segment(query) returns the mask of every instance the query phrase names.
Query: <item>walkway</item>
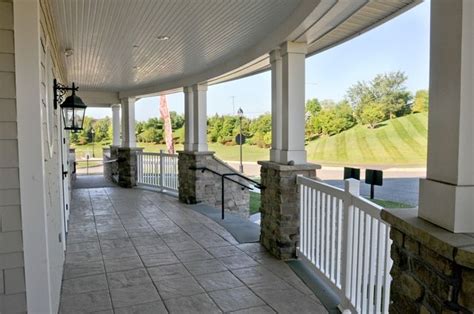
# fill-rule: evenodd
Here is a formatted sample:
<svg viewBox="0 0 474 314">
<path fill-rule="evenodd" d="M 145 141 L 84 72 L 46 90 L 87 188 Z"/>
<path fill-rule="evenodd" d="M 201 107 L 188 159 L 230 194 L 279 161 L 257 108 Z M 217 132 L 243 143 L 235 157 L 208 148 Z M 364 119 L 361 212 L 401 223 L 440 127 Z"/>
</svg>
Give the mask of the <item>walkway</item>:
<svg viewBox="0 0 474 314">
<path fill-rule="evenodd" d="M 230 313 L 327 313 L 321 303 L 285 263 L 273 258 L 258 244 L 239 244 L 220 226 L 206 217 L 189 209 L 170 196 L 143 190 L 105 187 L 94 189 L 73 189 L 70 226 L 61 300 L 61 313 L 91 312 L 110 313 Z"/>
<path fill-rule="evenodd" d="M 77 175 L 75 180 L 73 181 L 72 186 L 73 189 L 93 188 L 108 187 L 114 187 L 117 185 L 112 182 L 108 181 L 105 179 L 103 174 L 99 174 L 101 175 Z"/>
</svg>

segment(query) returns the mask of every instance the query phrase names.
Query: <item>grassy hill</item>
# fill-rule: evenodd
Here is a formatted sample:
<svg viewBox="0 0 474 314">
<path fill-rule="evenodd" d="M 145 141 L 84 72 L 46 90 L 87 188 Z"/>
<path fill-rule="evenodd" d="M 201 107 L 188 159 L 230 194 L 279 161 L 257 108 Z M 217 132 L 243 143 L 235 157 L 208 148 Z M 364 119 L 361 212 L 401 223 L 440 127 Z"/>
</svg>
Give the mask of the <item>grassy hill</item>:
<svg viewBox="0 0 474 314">
<path fill-rule="evenodd" d="M 427 149 L 427 113 L 418 113 L 391 120 L 386 121 L 375 129 L 369 129 L 364 126 L 358 126 L 334 136 L 321 138 L 309 143 L 306 148 L 308 152 L 308 159 L 314 161 L 325 164 L 387 164 L 410 165 L 423 165 L 426 163 Z"/>
</svg>

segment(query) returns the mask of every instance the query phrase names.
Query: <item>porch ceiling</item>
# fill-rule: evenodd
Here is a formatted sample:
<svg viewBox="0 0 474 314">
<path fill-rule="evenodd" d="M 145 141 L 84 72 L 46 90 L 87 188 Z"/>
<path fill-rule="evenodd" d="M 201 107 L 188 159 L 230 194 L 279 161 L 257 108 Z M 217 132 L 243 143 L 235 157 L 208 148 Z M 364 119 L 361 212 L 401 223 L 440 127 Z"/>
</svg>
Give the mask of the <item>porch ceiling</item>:
<svg viewBox="0 0 474 314">
<path fill-rule="evenodd" d="M 120 92 L 120 96 L 134 96 L 151 94 L 198 82 L 216 83 L 264 70 L 269 66 L 266 54 L 285 40 L 307 41 L 310 45 L 310 54 L 325 49 L 379 23 L 388 17 L 407 8 L 418 0 L 383 0 L 377 1 L 355 0 L 261 0 L 257 1 L 241 0 L 202 0 L 198 1 L 180 0 L 169 1 L 159 0 L 74 0 L 51 0 L 61 50 L 73 49 L 74 55 L 65 58 L 69 81 L 74 81 L 84 90 L 95 90 Z M 157 40 L 158 36 L 170 36 L 169 40 Z"/>
</svg>

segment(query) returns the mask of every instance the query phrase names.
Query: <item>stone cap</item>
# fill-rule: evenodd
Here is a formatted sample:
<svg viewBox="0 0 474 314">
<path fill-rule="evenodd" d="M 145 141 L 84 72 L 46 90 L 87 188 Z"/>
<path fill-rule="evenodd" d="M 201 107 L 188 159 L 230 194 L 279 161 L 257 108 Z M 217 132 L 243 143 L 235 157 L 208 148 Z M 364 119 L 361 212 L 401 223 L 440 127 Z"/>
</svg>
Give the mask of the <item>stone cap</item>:
<svg viewBox="0 0 474 314">
<path fill-rule="evenodd" d="M 418 217 L 418 208 L 412 209 L 386 209 L 382 210 L 381 215 L 382 219 L 396 229 L 416 240 L 422 244 L 448 259 L 453 261 L 458 264 L 470 268 L 474 268 L 474 233 L 454 233 L 435 225 L 423 219 Z"/>
<path fill-rule="evenodd" d="M 258 161 L 258 164 L 264 167 L 274 169 L 280 171 L 297 171 L 312 170 L 316 170 L 321 169 L 321 165 L 312 163 L 300 164 L 290 165 L 277 163 L 272 161 Z"/>
<path fill-rule="evenodd" d="M 176 152 L 179 154 L 197 155 L 213 155 L 216 153 L 213 151 L 188 151 L 180 150 Z"/>
</svg>

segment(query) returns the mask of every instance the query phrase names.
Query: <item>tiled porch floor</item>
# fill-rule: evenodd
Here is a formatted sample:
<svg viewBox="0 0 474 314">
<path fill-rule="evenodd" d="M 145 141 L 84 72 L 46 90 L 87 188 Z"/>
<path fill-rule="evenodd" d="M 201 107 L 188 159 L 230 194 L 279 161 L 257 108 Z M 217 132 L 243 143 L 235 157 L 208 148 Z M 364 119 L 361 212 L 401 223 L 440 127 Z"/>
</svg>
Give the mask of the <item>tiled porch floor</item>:
<svg viewBox="0 0 474 314">
<path fill-rule="evenodd" d="M 239 244 L 221 226 L 181 204 L 173 197 L 144 190 L 113 188 L 73 189 L 70 225 L 61 299 L 61 313 L 91 312 L 104 313 L 220 313 L 327 313 L 320 302 L 286 264 L 273 258 L 258 244 Z"/>
</svg>

